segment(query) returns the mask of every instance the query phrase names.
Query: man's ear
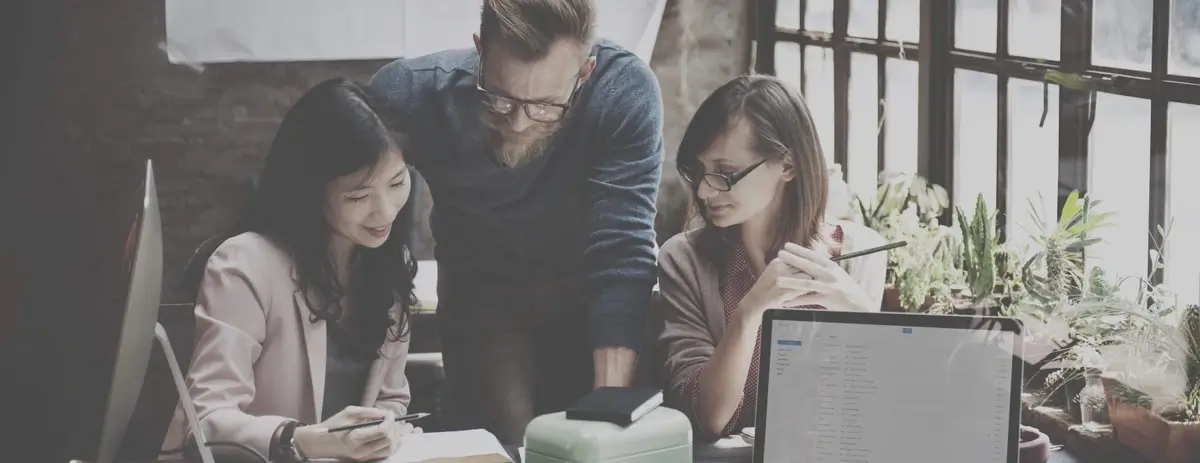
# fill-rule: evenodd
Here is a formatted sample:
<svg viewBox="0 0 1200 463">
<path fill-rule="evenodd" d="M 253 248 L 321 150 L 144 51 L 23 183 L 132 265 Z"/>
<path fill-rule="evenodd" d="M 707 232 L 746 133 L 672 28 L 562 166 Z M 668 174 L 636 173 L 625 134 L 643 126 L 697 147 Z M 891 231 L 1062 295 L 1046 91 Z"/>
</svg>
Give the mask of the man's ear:
<svg viewBox="0 0 1200 463">
<path fill-rule="evenodd" d="M 595 56 L 589 56 L 583 65 L 580 70 L 579 76 L 581 81 L 586 81 L 590 76 L 593 72 L 596 66 L 596 60 Z"/>
<path fill-rule="evenodd" d="M 473 41 L 478 55 L 482 56 L 482 47 L 480 37 L 478 33 L 474 33 L 473 36 Z"/>
</svg>

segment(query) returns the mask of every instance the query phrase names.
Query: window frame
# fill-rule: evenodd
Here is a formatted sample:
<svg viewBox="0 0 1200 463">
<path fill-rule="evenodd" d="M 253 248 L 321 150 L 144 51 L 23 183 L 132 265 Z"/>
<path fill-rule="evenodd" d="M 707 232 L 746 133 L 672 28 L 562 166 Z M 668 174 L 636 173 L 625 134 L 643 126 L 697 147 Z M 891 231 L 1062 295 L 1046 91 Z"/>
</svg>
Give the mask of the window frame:
<svg viewBox="0 0 1200 463">
<path fill-rule="evenodd" d="M 796 42 L 801 46 L 801 80 L 805 79 L 803 67 L 805 46 L 833 48 L 835 72 L 835 110 L 834 159 L 843 165 L 843 175 L 848 175 L 847 159 L 849 62 L 852 51 L 878 55 L 879 98 L 886 98 L 886 60 L 903 54 L 919 56 L 918 134 L 918 173 L 947 189 L 951 205 L 941 219 L 943 224 L 950 224 L 955 204 L 963 199 L 954 197 L 954 74 L 959 68 L 997 76 L 997 177 L 996 206 L 1000 237 L 1004 238 L 1009 207 L 1008 200 L 1009 117 L 1008 84 L 1013 78 L 1044 82 L 1047 71 L 1057 71 L 1079 76 L 1081 86 L 1058 86 L 1059 164 L 1058 213 L 1062 210 L 1067 194 L 1074 189 L 1085 195 L 1089 190 L 1089 131 L 1095 113 L 1090 107 L 1099 92 L 1149 100 L 1151 105 L 1149 161 L 1150 165 L 1149 222 L 1146 239 L 1147 249 L 1155 249 L 1157 228 L 1167 226 L 1167 205 L 1168 108 L 1174 102 L 1200 106 L 1200 77 L 1169 74 L 1171 0 L 1154 0 L 1150 71 L 1114 68 L 1092 64 L 1092 33 L 1094 0 L 1062 0 L 1059 61 L 1013 56 L 1009 50 L 1010 0 L 997 0 L 997 27 L 995 53 L 955 48 L 956 0 L 920 0 L 920 40 L 916 45 L 885 40 L 888 0 L 879 0 L 878 36 L 873 40 L 846 36 L 850 1 L 835 0 L 833 34 L 804 31 L 806 0 L 800 0 L 800 31 L 776 27 L 776 0 L 757 0 L 755 70 L 760 73 L 775 74 L 774 52 L 777 41 Z M 884 169 L 886 123 L 878 136 L 879 171 Z M 1160 283 L 1164 274 L 1157 272 L 1151 282 Z"/>
<path fill-rule="evenodd" d="M 834 52 L 834 110 L 833 160 L 843 166 L 843 175 L 849 170 L 848 157 L 849 111 L 848 104 L 852 53 L 875 55 L 877 62 L 876 74 L 878 98 L 885 99 L 887 90 L 886 69 L 887 60 L 905 57 L 908 61 L 919 55 L 919 47 L 915 44 L 885 39 L 887 22 L 887 0 L 878 0 L 876 38 L 851 37 L 847 34 L 850 12 L 849 0 L 834 0 L 833 32 L 807 31 L 803 29 L 806 12 L 807 0 L 800 0 L 800 29 L 791 29 L 776 26 L 777 0 L 756 0 L 757 16 L 754 68 L 756 73 L 776 75 L 775 44 L 779 42 L 797 43 L 800 48 L 800 73 L 802 90 L 807 78 L 804 68 L 806 49 L 810 46 L 829 49 Z M 877 160 L 878 170 L 883 170 L 885 163 L 886 139 L 887 128 L 885 123 L 877 135 Z M 886 107 L 877 105 L 877 120 L 885 118 Z"/>
</svg>

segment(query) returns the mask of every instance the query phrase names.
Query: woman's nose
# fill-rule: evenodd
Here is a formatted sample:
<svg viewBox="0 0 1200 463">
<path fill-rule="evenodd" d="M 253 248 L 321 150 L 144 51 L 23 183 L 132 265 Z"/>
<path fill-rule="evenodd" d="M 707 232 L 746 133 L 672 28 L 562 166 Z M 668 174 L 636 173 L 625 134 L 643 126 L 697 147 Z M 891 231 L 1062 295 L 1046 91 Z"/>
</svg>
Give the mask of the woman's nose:
<svg viewBox="0 0 1200 463">
<path fill-rule="evenodd" d="M 699 198 L 703 200 L 707 200 L 712 198 L 719 194 L 717 190 L 713 188 L 709 185 L 707 181 L 702 180 L 698 182 L 697 189 L 697 194 Z"/>
</svg>

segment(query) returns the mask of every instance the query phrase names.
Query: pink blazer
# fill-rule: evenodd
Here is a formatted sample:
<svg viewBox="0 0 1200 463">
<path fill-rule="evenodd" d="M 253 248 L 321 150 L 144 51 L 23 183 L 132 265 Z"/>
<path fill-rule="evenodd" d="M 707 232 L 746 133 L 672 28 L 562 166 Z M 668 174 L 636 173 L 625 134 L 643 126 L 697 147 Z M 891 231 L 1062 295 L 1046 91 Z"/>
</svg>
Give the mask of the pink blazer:
<svg viewBox="0 0 1200 463">
<path fill-rule="evenodd" d="M 267 455 L 271 438 L 277 426 L 288 418 L 311 424 L 320 422 L 326 370 L 326 322 L 309 322 L 310 310 L 300 292 L 292 259 L 285 251 L 258 233 L 245 233 L 229 239 L 219 246 L 209 260 L 195 305 L 196 345 L 186 379 L 201 427 L 208 441 L 235 441 Z M 374 362 L 361 401 L 362 406 L 390 409 L 404 415 L 410 400 L 409 386 L 405 376 L 405 366 L 409 345 L 407 339 L 387 343 L 381 350 L 382 356 Z M 180 448 L 189 434 L 181 407 L 177 408 L 163 444 L 163 450 Z"/>
</svg>

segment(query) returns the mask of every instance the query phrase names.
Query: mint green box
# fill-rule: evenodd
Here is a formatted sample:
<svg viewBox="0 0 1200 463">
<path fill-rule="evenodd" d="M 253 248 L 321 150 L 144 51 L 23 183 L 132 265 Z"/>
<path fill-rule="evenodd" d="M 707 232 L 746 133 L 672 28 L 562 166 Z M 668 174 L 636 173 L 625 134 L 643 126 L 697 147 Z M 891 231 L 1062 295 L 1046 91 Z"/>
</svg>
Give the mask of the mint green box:
<svg viewBox="0 0 1200 463">
<path fill-rule="evenodd" d="M 567 420 L 564 412 L 549 414 L 537 417 L 527 427 L 525 437 L 525 463 L 689 463 L 693 462 L 692 439 L 692 427 L 687 417 L 678 410 L 660 406 L 626 428 L 611 423 L 594 421 Z"/>
</svg>

